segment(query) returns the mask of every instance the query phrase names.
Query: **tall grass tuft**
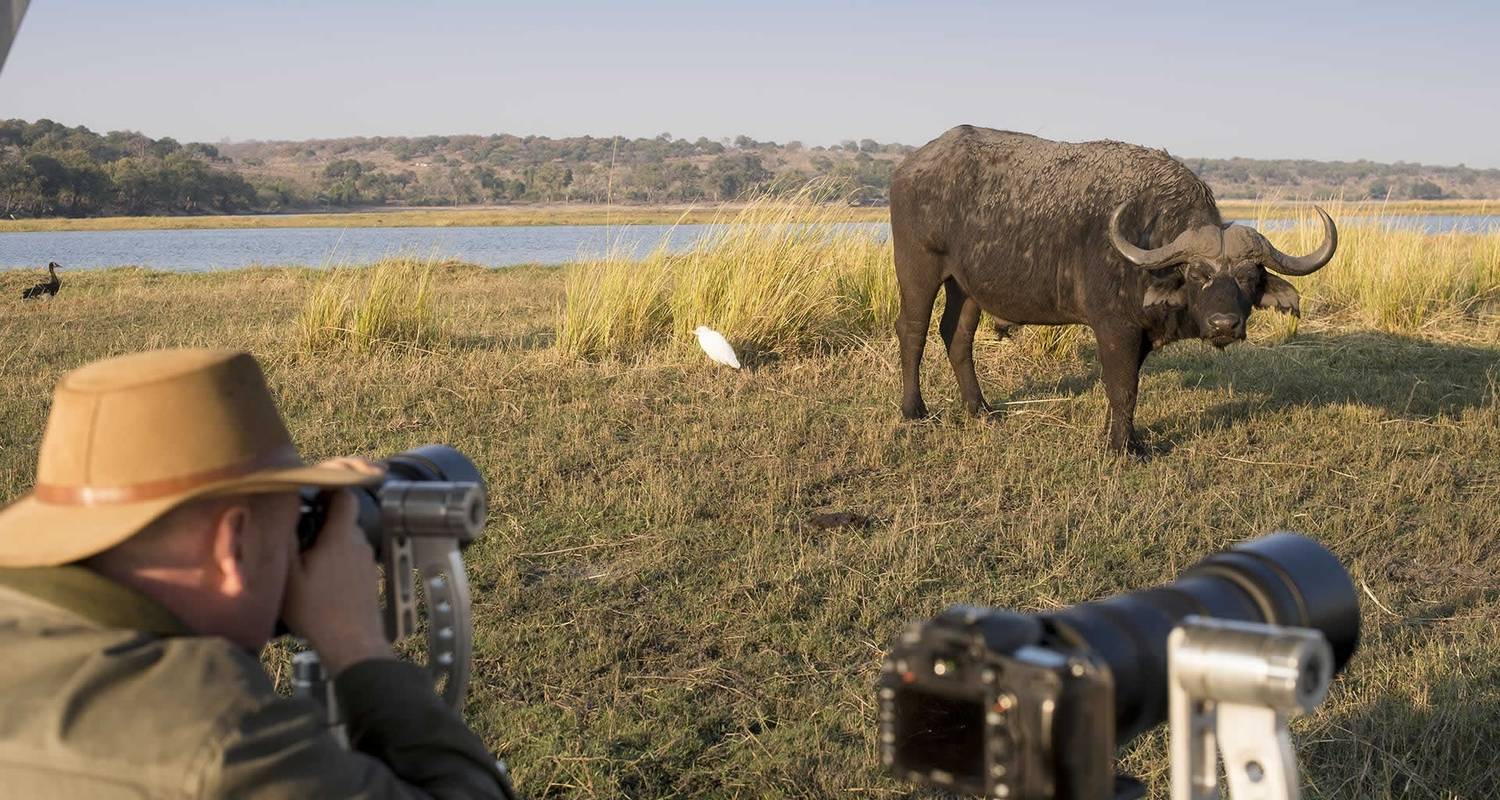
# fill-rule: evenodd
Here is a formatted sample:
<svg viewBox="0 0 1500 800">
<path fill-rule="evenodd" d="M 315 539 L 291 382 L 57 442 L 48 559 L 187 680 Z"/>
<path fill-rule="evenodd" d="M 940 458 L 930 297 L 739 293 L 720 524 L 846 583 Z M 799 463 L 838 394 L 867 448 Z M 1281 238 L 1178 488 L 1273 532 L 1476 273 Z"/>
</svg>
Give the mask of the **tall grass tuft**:
<svg viewBox="0 0 1500 800">
<path fill-rule="evenodd" d="M 310 294 L 297 321 L 302 347 L 305 351 L 344 349 L 356 352 L 366 352 L 381 346 L 427 347 L 446 339 L 446 334 L 436 309 L 432 283 L 433 263 L 406 258 L 387 258 L 368 268 L 338 268 L 330 270 L 318 283 Z"/>
<path fill-rule="evenodd" d="M 335 271 L 320 279 L 309 294 L 297 322 L 302 351 L 313 352 L 330 349 L 342 340 L 346 334 L 349 300 L 346 281 L 340 280 L 339 272 Z"/>
<path fill-rule="evenodd" d="M 1036 360 L 1049 361 L 1053 360 L 1062 361 L 1076 357 L 1081 344 L 1092 339 L 1088 327 L 1081 325 L 1038 325 L 1036 326 L 1023 326 L 1018 337 L 1018 343 Z"/>
<path fill-rule="evenodd" d="M 1340 245 L 1333 262 L 1311 276 L 1291 279 L 1305 297 L 1304 314 L 1311 305 L 1317 312 L 1381 330 L 1410 333 L 1432 330 L 1490 312 L 1500 300 L 1500 231 L 1466 233 L 1455 230 L 1437 233 L 1400 225 L 1400 218 L 1381 214 L 1379 204 L 1339 202 L 1324 206 L 1339 224 Z M 1300 205 L 1289 223 L 1267 223 L 1270 212 L 1264 204 L 1257 214 L 1256 224 L 1280 249 L 1297 255 L 1311 251 L 1321 242 L 1322 226 L 1309 207 Z"/>
<path fill-rule="evenodd" d="M 776 352 L 808 348 L 892 326 L 898 299 L 889 244 L 878 231 L 844 222 L 845 207 L 831 183 L 814 182 L 790 199 L 759 197 L 740 210 L 719 216 L 710 229 L 685 252 L 670 253 L 664 243 L 643 260 L 633 261 L 618 253 L 572 266 L 557 327 L 557 347 L 565 354 L 580 356 L 621 356 L 638 353 L 670 341 L 690 342 L 692 329 L 705 324 L 722 332 L 737 346 Z"/>
</svg>

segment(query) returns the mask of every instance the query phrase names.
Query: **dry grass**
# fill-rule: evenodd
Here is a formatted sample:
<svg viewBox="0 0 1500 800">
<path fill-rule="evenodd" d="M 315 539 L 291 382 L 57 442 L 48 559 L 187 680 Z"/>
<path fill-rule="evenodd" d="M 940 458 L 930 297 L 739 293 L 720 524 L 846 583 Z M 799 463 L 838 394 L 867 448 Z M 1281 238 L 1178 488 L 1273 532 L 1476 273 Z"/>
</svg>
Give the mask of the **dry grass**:
<svg viewBox="0 0 1500 800">
<path fill-rule="evenodd" d="M 702 323 L 723 331 L 736 347 L 779 353 L 812 349 L 836 341 L 891 329 L 899 302 L 889 246 L 872 229 L 841 229 L 830 219 L 817 217 L 824 206 L 808 195 L 801 204 L 756 202 L 721 220 L 722 227 L 682 254 L 670 254 L 663 246 L 644 260 L 612 256 L 571 267 L 557 329 L 558 347 L 566 354 L 585 357 L 637 355 L 669 343 L 691 342 L 690 330 Z M 1500 232 L 1431 234 L 1404 228 L 1378 215 L 1383 205 L 1332 203 L 1325 206 L 1340 224 L 1340 248 L 1333 262 L 1315 275 L 1294 280 L 1304 297 L 1303 311 L 1311 317 L 1397 333 L 1481 331 L 1492 323 L 1500 297 Z M 1321 240 L 1322 227 L 1308 205 L 1260 206 L 1255 221 L 1281 249 L 1298 254 L 1312 251 Z M 1032 358 L 1070 358 L 1089 335 L 1077 326 L 1022 329 L 1013 338 Z M 1274 342 L 1290 341 L 1301 327 L 1296 318 L 1266 313 L 1255 315 L 1253 333 Z"/>
<path fill-rule="evenodd" d="M 1011 410 L 995 425 L 971 422 L 958 410 L 952 376 L 941 358 L 929 358 L 922 378 L 936 421 L 902 424 L 895 339 L 881 328 L 834 351 L 793 353 L 750 373 L 716 369 L 693 350 L 657 347 L 630 359 L 579 360 L 552 348 L 557 310 L 576 271 L 432 266 L 430 293 L 454 332 L 431 347 L 305 350 L 294 331 L 322 272 L 279 268 L 190 276 L 126 270 L 76 274 L 55 301 L 9 304 L 0 332 L 0 502 L 29 487 L 51 387 L 64 371 L 99 357 L 143 348 L 188 345 L 247 347 L 262 361 L 304 456 L 381 455 L 433 440 L 454 443 L 481 463 L 491 490 L 488 536 L 468 552 L 476 600 L 475 684 L 465 715 L 488 744 L 508 760 L 526 796 L 548 798 L 929 797 L 880 774 L 875 755 L 873 679 L 883 649 L 903 625 L 959 600 L 1027 609 L 1051 608 L 1167 580 L 1207 551 L 1283 526 L 1311 532 L 1338 554 L 1362 588 L 1363 644 L 1323 707 L 1293 727 L 1308 798 L 1492 798 L 1500 770 L 1493 756 L 1500 727 L 1500 544 L 1494 513 L 1500 500 L 1500 328 L 1471 318 L 1402 335 L 1371 330 L 1351 315 L 1311 315 L 1295 341 L 1267 347 L 1260 337 L 1222 353 L 1192 342 L 1173 346 L 1146 363 L 1138 426 L 1157 456 L 1143 465 L 1112 459 L 1096 446 L 1105 405 L 1088 336 L 1076 356 L 1030 359 L 1024 349 L 982 338 L 975 357 L 988 394 Z M 1125 763 L 1164 793 L 1165 755 L 1159 734 L 1128 748 Z M 827 530 L 809 523 L 812 512 L 848 510 L 871 518 L 869 526 Z M 30 273 L 0 273 L 0 297 L 30 278 Z"/>
<path fill-rule="evenodd" d="M 1400 227 L 1397 220 L 1369 213 L 1379 205 L 1331 203 L 1325 208 L 1340 224 L 1340 248 L 1332 263 L 1315 274 L 1293 281 L 1310 302 L 1311 313 L 1333 316 L 1350 323 L 1393 332 L 1418 332 L 1450 328 L 1492 313 L 1500 299 L 1500 229 L 1482 234 L 1452 231 L 1436 234 Z M 1268 207 L 1257 213 L 1257 224 L 1279 248 L 1298 254 L 1311 251 L 1322 239 L 1321 223 L 1307 206 L 1295 206 L 1290 227 L 1266 225 L 1273 213 Z"/>
<path fill-rule="evenodd" d="M 791 202 L 763 199 L 714 221 L 716 226 L 684 253 L 669 253 L 664 245 L 641 261 L 614 256 L 574 266 L 569 273 L 566 296 L 557 325 L 557 347 L 566 354 L 587 357 L 632 355 L 669 342 L 689 342 L 693 328 L 705 324 L 720 331 L 735 344 L 768 354 L 804 350 L 889 327 L 894 321 L 897 300 L 890 269 L 890 247 L 876 230 L 840 226 L 836 206 L 822 202 L 825 188 L 817 184 Z"/>
<path fill-rule="evenodd" d="M 368 267 L 343 267 L 328 270 L 311 291 L 297 322 L 302 348 L 307 351 L 345 349 L 362 352 L 381 346 L 427 348 L 443 340 L 447 333 L 434 302 L 432 282 L 433 262 L 404 258 L 388 258 Z"/>
</svg>

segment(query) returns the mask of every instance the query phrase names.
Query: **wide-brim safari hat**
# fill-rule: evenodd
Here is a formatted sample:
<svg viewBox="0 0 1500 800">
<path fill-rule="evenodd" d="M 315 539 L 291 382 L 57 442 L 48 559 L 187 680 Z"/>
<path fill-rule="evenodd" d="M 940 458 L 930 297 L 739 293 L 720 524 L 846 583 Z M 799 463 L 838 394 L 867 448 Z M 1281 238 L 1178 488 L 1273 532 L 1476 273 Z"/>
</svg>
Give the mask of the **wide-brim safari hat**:
<svg viewBox="0 0 1500 800">
<path fill-rule="evenodd" d="M 34 490 L 0 512 L 0 566 L 19 567 L 60 565 L 86 558 L 121 543 L 171 509 L 195 498 L 354 485 L 372 481 L 371 476 L 348 470 L 307 466 L 300 458 L 281 419 L 257 362 L 245 352 L 195 349 L 150 351 L 99 361 L 70 372 L 58 383 L 38 458 Z"/>
</svg>

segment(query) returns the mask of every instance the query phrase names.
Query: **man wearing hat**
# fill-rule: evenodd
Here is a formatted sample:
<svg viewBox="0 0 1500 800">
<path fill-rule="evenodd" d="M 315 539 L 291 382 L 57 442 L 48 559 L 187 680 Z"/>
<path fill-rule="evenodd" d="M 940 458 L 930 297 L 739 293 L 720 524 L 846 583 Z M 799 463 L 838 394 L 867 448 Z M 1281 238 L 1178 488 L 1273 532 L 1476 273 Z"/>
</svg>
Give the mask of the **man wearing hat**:
<svg viewBox="0 0 1500 800">
<path fill-rule="evenodd" d="M 501 780 L 485 744 L 436 695 L 424 670 L 394 659 L 378 614 L 378 572 L 369 546 L 355 524 L 352 498 L 342 489 L 380 475 L 376 466 L 350 458 L 309 467 L 300 461 L 255 361 L 247 353 L 203 350 L 152 351 L 101 361 L 68 373 L 57 386 L 41 447 L 33 490 L 0 513 L 0 796 L 24 798 L 377 797 L 502 797 Z M 276 694 L 256 655 L 272 637 L 278 617 L 320 652 L 347 722 L 351 750 L 345 750 L 325 728 L 313 703 Z M 335 491 L 326 525 L 313 548 L 299 554 L 295 534 L 302 486 Z"/>
</svg>

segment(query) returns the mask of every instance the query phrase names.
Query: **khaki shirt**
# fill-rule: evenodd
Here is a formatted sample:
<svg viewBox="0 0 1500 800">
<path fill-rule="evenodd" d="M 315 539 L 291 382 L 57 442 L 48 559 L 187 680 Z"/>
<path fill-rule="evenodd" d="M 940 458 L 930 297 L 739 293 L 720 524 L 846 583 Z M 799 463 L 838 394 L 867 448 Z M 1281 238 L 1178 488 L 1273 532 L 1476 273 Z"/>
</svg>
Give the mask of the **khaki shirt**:
<svg viewBox="0 0 1500 800">
<path fill-rule="evenodd" d="M 504 797 L 493 757 L 456 714 L 437 697 L 423 669 L 386 659 L 364 661 L 345 670 L 333 683 L 353 748 L 346 751 L 320 723 L 320 711 L 312 701 L 278 696 L 256 657 L 223 638 L 195 635 L 168 611 L 140 594 L 78 566 L 31 569 L 0 569 L 0 796 L 22 798 L 426 798 Z"/>
</svg>

